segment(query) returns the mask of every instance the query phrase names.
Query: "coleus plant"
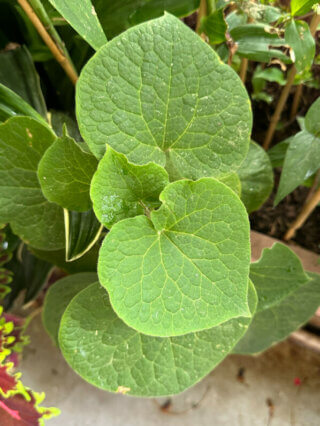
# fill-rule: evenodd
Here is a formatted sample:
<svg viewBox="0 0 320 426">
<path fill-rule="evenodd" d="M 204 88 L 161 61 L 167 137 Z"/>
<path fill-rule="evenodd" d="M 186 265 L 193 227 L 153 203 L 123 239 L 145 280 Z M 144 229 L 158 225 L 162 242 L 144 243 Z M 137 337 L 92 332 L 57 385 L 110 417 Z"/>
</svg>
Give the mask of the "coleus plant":
<svg viewBox="0 0 320 426">
<path fill-rule="evenodd" d="M 265 152 L 250 139 L 252 119 L 249 97 L 236 73 L 221 61 L 213 49 L 178 19 L 169 14 L 133 27 L 106 43 L 95 15 L 91 13 L 89 26 L 77 28 L 97 51 L 82 70 L 76 89 L 77 120 L 84 141 L 75 141 L 67 125 L 59 137 L 44 117 L 3 85 L 2 98 L 10 108 L 1 108 L 5 119 L 15 114 L 0 126 L 0 221 L 8 223 L 33 253 L 58 265 L 57 252 L 64 249 L 66 262 L 72 265 L 99 249 L 97 274 L 93 271 L 73 274 L 55 283 L 46 294 L 43 316 L 45 327 L 73 369 L 90 383 L 109 391 L 149 397 L 179 393 L 199 381 L 230 353 L 256 353 L 281 340 L 309 319 L 318 305 L 320 280 L 318 276 L 305 273 L 299 260 L 290 249 L 280 244 L 264 252 L 259 262 L 250 265 L 250 241 L 248 213 L 258 208 L 269 195 L 273 182 L 271 164 Z M 71 24 L 77 21 L 77 16 L 62 8 L 64 2 L 52 1 Z M 83 9 L 92 12 L 90 2 L 83 2 Z"/>
</svg>

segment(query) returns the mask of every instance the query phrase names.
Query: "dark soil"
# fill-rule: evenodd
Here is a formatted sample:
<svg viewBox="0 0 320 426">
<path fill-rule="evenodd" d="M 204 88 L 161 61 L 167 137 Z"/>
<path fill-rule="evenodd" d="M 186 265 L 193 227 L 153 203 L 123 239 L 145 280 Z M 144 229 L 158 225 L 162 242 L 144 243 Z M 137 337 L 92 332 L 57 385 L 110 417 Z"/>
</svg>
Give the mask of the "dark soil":
<svg viewBox="0 0 320 426">
<path fill-rule="evenodd" d="M 282 239 L 291 224 L 297 216 L 303 205 L 310 189 L 305 187 L 300 186 L 275 207 L 273 206 L 273 202 L 278 184 L 280 174 L 279 170 L 275 170 L 275 186 L 272 194 L 265 204 L 261 207 L 259 211 L 255 212 L 250 215 L 251 228 L 259 232 L 270 235 L 275 238 Z M 320 254 L 320 207 L 318 206 L 310 216 L 303 226 L 297 232 L 293 240 L 295 242 L 301 246 L 312 251 Z"/>
</svg>

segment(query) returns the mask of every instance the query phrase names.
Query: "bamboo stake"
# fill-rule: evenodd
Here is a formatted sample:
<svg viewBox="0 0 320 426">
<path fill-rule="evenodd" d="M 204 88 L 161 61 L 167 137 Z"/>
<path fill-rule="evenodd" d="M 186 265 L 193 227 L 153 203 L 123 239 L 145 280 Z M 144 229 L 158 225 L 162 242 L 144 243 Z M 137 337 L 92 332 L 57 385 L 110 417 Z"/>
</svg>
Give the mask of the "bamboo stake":
<svg viewBox="0 0 320 426">
<path fill-rule="evenodd" d="M 73 84 L 77 84 L 76 83 L 78 76 L 69 58 L 63 53 L 49 34 L 45 27 L 30 5 L 27 0 L 17 0 L 20 5 L 27 15 L 50 50 L 57 61 L 61 66 L 64 70 L 70 79 Z"/>
<path fill-rule="evenodd" d="M 280 97 L 274 114 L 271 119 L 270 123 L 263 145 L 266 151 L 269 147 L 274 135 L 276 127 L 279 121 L 285 104 L 288 98 L 291 88 L 293 84 L 296 73 L 296 69 L 293 65 L 289 73 L 287 83 L 282 92 Z M 314 13 L 310 25 L 310 34 L 314 37 L 318 26 L 320 23 L 320 15 Z"/>
<path fill-rule="evenodd" d="M 287 241 L 294 237 L 294 236 L 296 232 L 305 222 L 316 207 L 320 201 L 320 188 L 318 188 L 318 189 L 313 195 L 306 203 L 303 207 L 300 213 L 285 235 L 283 239 Z"/>
</svg>

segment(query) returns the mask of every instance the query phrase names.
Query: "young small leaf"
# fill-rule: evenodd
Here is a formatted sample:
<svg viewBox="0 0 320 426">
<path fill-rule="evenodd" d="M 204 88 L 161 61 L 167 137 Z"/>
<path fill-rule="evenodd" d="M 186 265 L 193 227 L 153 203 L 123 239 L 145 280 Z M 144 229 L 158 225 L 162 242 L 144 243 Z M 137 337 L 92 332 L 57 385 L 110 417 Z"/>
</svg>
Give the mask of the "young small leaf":
<svg viewBox="0 0 320 426">
<path fill-rule="evenodd" d="M 42 191 L 47 200 L 57 204 L 66 209 L 84 212 L 92 207 L 89 192 L 91 179 L 97 167 L 98 162 L 94 156 L 83 151 L 80 144 L 76 143 L 73 139 L 65 135 L 57 139 L 48 149 L 43 156 L 39 164 L 38 171 L 38 175 Z"/>
<path fill-rule="evenodd" d="M 38 164 L 42 156 L 55 139 L 53 132 L 47 127 L 32 118 L 24 117 L 14 117 L 0 125 L 0 222 L 5 223 L 9 222 L 14 232 L 26 243 L 40 249 L 52 250 L 62 248 L 64 243 L 63 210 L 55 204 L 50 203 L 43 197 L 37 175 Z"/>
<path fill-rule="evenodd" d="M 94 245 L 100 237 L 103 227 L 97 220 L 93 210 L 91 210 L 84 212 L 69 211 L 64 209 L 66 245 L 66 261 L 69 262 L 74 261 L 78 259 L 88 252 Z"/>
<path fill-rule="evenodd" d="M 246 334 L 234 349 L 234 353 L 245 354 L 255 354 L 261 352 L 284 339 L 297 329 L 307 322 L 319 306 L 320 280 L 320 274 L 308 273 L 311 279 L 308 283 L 299 287 L 287 297 L 282 300 L 277 304 L 268 309 L 263 310 L 255 314 Z M 282 282 L 281 278 L 278 282 L 280 286 Z"/>
<path fill-rule="evenodd" d="M 247 285 L 250 259 L 249 226 L 247 214 L 243 205 L 235 193 L 225 185 L 212 178 L 204 178 L 195 182 L 183 180 L 169 184 L 160 195 L 162 205 L 160 209 L 152 212 L 149 219 L 143 215 L 123 220 L 114 225 L 104 241 L 99 253 L 98 272 L 100 283 L 105 286 L 110 296 L 110 302 L 121 319 L 131 327 L 145 334 L 164 336 L 178 335 L 210 328 L 237 316 L 250 316 L 247 304 Z"/>
<path fill-rule="evenodd" d="M 123 219 L 143 214 L 155 208 L 160 206 L 159 195 L 164 188 L 169 182 L 168 174 L 161 166 L 151 163 L 141 166 L 130 163 L 124 155 L 116 152 L 109 146 L 107 151 L 99 164 L 98 169 L 92 180 L 90 193 L 96 215 L 100 222 L 110 229 L 113 224 Z"/>
<path fill-rule="evenodd" d="M 241 199 L 245 205 L 248 212 L 250 213 L 258 209 L 268 198 L 273 187 L 273 173 L 270 160 L 264 149 L 254 142 L 251 142 L 248 154 L 246 158 L 237 172 L 239 176 L 241 184 Z"/>
<path fill-rule="evenodd" d="M 238 77 L 232 69 L 222 63 L 211 47 L 179 20 L 171 15 L 165 13 L 164 17 L 136 26 L 111 41 L 96 53 L 83 69 L 77 85 L 76 96 L 77 115 L 81 133 L 94 154 L 100 159 L 104 154 L 106 141 L 113 149 L 126 155 L 129 161 L 139 165 L 154 162 L 165 167 L 169 174 L 171 181 L 185 177 L 192 179 L 208 176 L 220 177 L 237 169 L 247 154 L 251 124 L 251 114 L 248 96 Z"/>
<path fill-rule="evenodd" d="M 97 273 L 77 273 L 61 279 L 54 283 L 49 289 L 46 295 L 43 307 L 42 318 L 45 329 L 52 339 L 54 343 L 58 346 L 58 333 L 62 316 L 69 303 L 80 291 L 97 281 Z"/>
<path fill-rule="evenodd" d="M 118 318 L 111 308 L 107 293 L 96 283 L 82 291 L 71 301 L 63 315 L 59 332 L 59 341 L 62 352 L 70 366 L 81 376 L 90 383 L 105 390 L 113 392 L 126 392 L 130 395 L 149 397 L 156 396 L 172 395 L 183 391 L 199 381 L 224 359 L 244 333 L 250 322 L 250 318 L 241 318 L 233 319 L 217 327 L 204 331 L 179 337 L 161 338 L 143 335 L 128 327 Z M 256 296 L 253 288 L 250 284 L 249 291 L 250 306 L 253 312 Z"/>
<path fill-rule="evenodd" d="M 278 189 L 274 203 L 276 205 L 287 195 L 311 176 L 320 168 L 320 137 L 317 137 L 305 130 L 298 133 L 294 136 L 287 149 L 282 172 Z"/>
<path fill-rule="evenodd" d="M 258 301 L 257 312 L 271 307 L 279 303 L 297 289 L 308 282 L 309 278 L 305 273 L 300 260 L 290 248 L 280 243 L 275 243 L 271 249 L 265 248 L 259 261 L 251 264 L 250 269 L 250 278 L 253 282 L 258 295 Z"/>
<path fill-rule="evenodd" d="M 211 44 L 218 44 L 224 42 L 226 38 L 227 25 L 224 19 L 224 15 L 223 8 L 216 10 L 211 14 L 202 20 L 201 29 L 208 37 Z"/>
<path fill-rule="evenodd" d="M 50 2 L 78 33 L 96 50 L 97 50 L 107 42 L 107 39 L 104 33 L 91 0 L 81 0 L 80 2 L 76 0 L 49 0 Z"/>
<path fill-rule="evenodd" d="M 293 19 L 286 25 L 285 34 L 285 40 L 288 45 L 292 48 L 293 52 L 293 61 L 298 72 L 302 72 L 306 70 L 311 68 L 315 54 L 315 42 L 314 38 L 311 33 L 309 27 L 307 23 L 303 21 L 297 21 Z"/>
</svg>

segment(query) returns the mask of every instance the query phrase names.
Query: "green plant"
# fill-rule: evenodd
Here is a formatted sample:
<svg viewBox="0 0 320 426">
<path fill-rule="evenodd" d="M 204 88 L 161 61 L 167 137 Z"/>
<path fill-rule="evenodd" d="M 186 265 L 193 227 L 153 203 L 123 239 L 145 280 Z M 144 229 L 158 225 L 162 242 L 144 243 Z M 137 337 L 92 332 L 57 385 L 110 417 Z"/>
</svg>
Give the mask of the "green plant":
<svg viewBox="0 0 320 426">
<path fill-rule="evenodd" d="M 248 214 L 260 208 L 273 189 L 273 173 L 269 155 L 251 139 L 252 115 L 250 97 L 236 72 L 242 59 L 242 81 L 250 68 L 249 61 L 264 62 L 274 59 L 289 64 L 293 60 L 283 46 L 289 43 L 294 52 L 297 71 L 312 67 L 315 43 L 306 22 L 297 22 L 280 8 L 253 2 L 236 2 L 236 10 L 227 13 L 229 2 L 207 2 L 199 16 L 197 30 L 209 44 L 169 12 L 163 15 L 164 9 L 180 17 L 189 14 L 199 7 L 199 0 L 125 2 L 118 8 L 111 2 L 82 2 L 49 0 L 59 13 L 45 3 L 18 1 L 30 17 L 36 14 L 35 26 L 55 57 L 61 39 L 54 37 L 53 22 L 68 21 L 69 45 L 74 47 L 75 29 L 90 46 L 81 59 L 62 50 L 64 61 L 59 61 L 68 76 L 66 87 L 77 80 L 75 57 L 81 71 L 76 87 L 76 123 L 71 114 L 53 111 L 48 114 L 31 57 L 25 47 L 21 53 L 29 67 L 24 89 L 16 90 L 17 83 L 1 80 L 0 93 L 0 221 L 7 224 L 27 247 L 24 255 L 31 263 L 38 258 L 41 271 L 28 294 L 35 297 L 43 285 L 50 265 L 54 265 L 70 274 L 53 284 L 47 292 L 44 304 L 43 319 L 46 329 L 72 368 L 90 383 L 109 391 L 150 397 L 178 393 L 198 382 L 230 353 L 257 353 L 282 340 L 309 319 L 319 304 L 320 280 L 318 275 L 305 273 L 297 256 L 286 246 L 278 244 L 264 251 L 258 263 L 250 263 L 250 231 Z M 265 69 L 255 69 L 254 96 L 259 97 L 269 81 L 286 84 L 281 70 L 273 67 Z M 313 142 L 317 135 L 314 105 L 307 114 L 304 129 L 289 142 L 282 174 L 287 174 L 287 159 L 296 140 L 307 132 Z M 310 46 L 306 59 L 297 38 L 302 30 Z M 306 170 L 295 183 L 291 177 L 289 192 L 308 177 Z M 35 99 L 26 98 L 31 86 L 40 94 Z M 214 50 L 222 54 L 227 49 L 224 62 Z M 41 68 L 49 80 L 53 65 L 51 71 Z M 112 24 L 108 13 L 111 8 L 114 12 Z M 306 151 L 315 159 L 315 153 L 305 146 Z M 282 182 L 278 192 L 284 194 Z"/>
</svg>

